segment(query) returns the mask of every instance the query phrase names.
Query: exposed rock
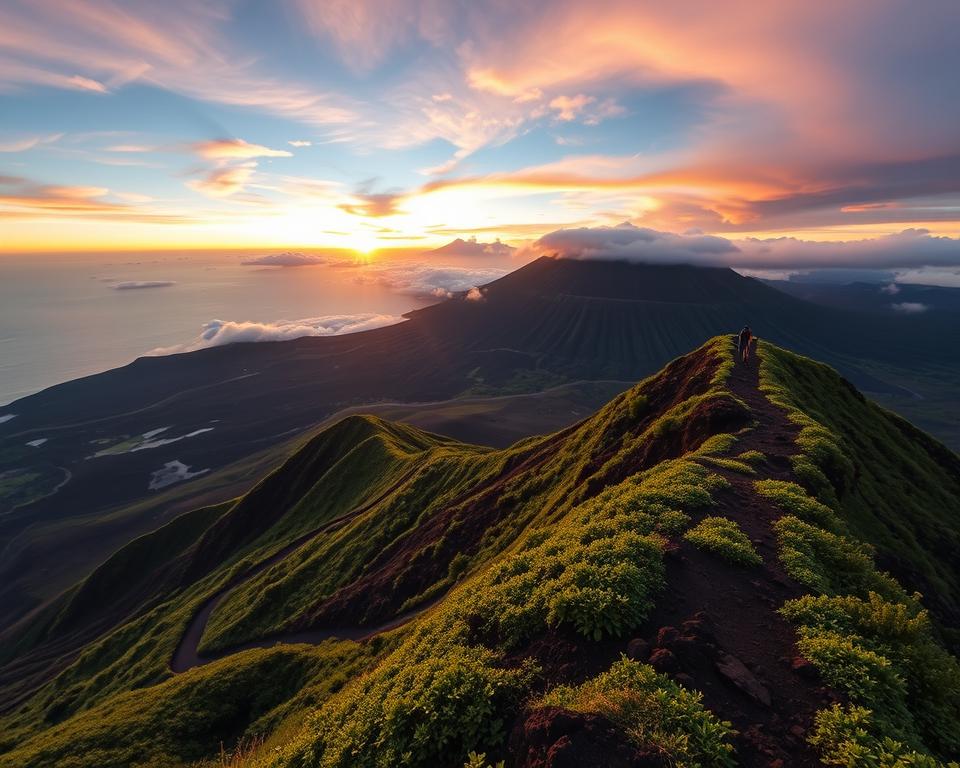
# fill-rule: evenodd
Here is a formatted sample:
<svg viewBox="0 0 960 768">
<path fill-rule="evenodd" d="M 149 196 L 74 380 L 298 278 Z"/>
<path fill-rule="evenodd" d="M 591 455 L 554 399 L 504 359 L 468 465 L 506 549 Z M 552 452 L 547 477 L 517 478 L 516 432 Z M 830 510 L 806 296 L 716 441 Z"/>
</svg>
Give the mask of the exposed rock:
<svg viewBox="0 0 960 768">
<path fill-rule="evenodd" d="M 753 699 L 767 707 L 771 706 L 772 701 L 769 692 L 746 666 L 737 658 L 729 654 L 723 654 L 716 663 L 716 667 L 720 674 L 735 686 Z"/>
<path fill-rule="evenodd" d="M 626 653 L 627 657 L 635 661 L 645 662 L 650 658 L 651 650 L 650 642 L 640 638 L 635 638 L 628 643 Z"/>
<path fill-rule="evenodd" d="M 680 635 L 677 629 L 671 626 L 665 626 L 660 628 L 657 635 L 656 644 L 658 647 L 665 648 L 670 648 L 676 641 Z"/>
<path fill-rule="evenodd" d="M 524 768 L 582 768 L 588 766 L 604 766 L 608 768 L 663 768 L 666 764 L 658 754 L 637 747 L 617 725 L 601 715 L 575 712 L 555 707 L 547 707 L 530 712 L 521 727 L 513 735 L 511 749 L 519 758 L 518 765 Z"/>
<path fill-rule="evenodd" d="M 810 661 L 805 658 L 797 656 L 791 660 L 791 668 L 799 675 L 807 679 L 816 679 L 818 676 L 818 672 L 815 666 Z"/>
<path fill-rule="evenodd" d="M 678 668 L 678 664 L 676 656 L 670 650 L 663 648 L 657 648 L 651 655 L 649 661 L 650 665 L 659 672 L 666 673 L 675 672 Z"/>
</svg>

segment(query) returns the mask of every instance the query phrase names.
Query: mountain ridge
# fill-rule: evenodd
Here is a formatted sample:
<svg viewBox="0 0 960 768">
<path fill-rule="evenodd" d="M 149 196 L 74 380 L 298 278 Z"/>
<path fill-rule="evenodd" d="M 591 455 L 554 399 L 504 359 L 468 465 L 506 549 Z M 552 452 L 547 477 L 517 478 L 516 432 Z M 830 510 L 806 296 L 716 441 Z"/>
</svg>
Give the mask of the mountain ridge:
<svg viewBox="0 0 960 768">
<path fill-rule="evenodd" d="M 956 325 L 940 327 L 936 318 L 862 316 L 803 303 L 729 270 L 691 267 L 663 267 L 543 258 L 481 289 L 480 301 L 459 297 L 413 313 L 403 324 L 349 336 L 221 347 L 164 358 L 143 358 L 124 368 L 52 389 L 17 403 L 18 417 L 0 427 L 0 470 L 34 474 L 35 500 L 0 517 L 0 543 L 10 555 L 0 575 L 0 616 L 12 620 L 40 606 L 98 562 L 84 559 L 87 547 L 101 559 L 127 540 L 169 519 L 170 507 L 149 504 L 151 477 L 172 463 L 187 477 L 198 471 L 196 505 L 217 503 L 250 486 L 202 481 L 311 429 L 338 411 L 380 400 L 436 401 L 463 395 L 483 396 L 537 392 L 575 379 L 639 379 L 723 329 L 737 329 L 747 320 L 762 337 L 825 361 L 877 396 L 923 417 L 917 423 L 955 430 L 954 381 L 960 381 L 959 339 Z M 62 555 L 65 532 L 75 527 L 76 509 L 97 520 L 98 534 L 65 561 Z M 129 441 L 160 427 L 169 429 L 170 443 L 132 452 Z M 26 438 L 48 437 L 40 448 L 24 448 Z"/>
<path fill-rule="evenodd" d="M 562 741 L 572 756 L 601 755 L 606 764 L 655 752 L 708 765 L 750 764 L 813 765 L 850 747 L 860 727 L 870 749 L 892 736 L 901 755 L 925 753 L 946 760 L 960 748 L 949 732 L 960 716 L 960 670 L 941 644 L 956 637 L 960 585 L 949 554 L 960 541 L 960 459 L 869 401 L 827 367 L 761 343 L 759 366 L 734 365 L 730 340 L 723 337 L 680 359 L 564 431 L 498 451 L 461 445 L 403 427 L 407 458 L 373 467 L 368 454 L 355 454 L 356 482 L 380 479 L 362 500 L 326 472 L 334 456 L 296 481 L 306 458 L 323 456 L 323 432 L 286 468 L 301 500 L 272 518 L 274 525 L 233 554 L 192 544 L 179 572 L 200 552 L 220 563 L 134 610 L 4 717 L 7 735 L 0 764 L 53 764 L 82 749 L 108 766 L 152 755 L 174 764 L 207 758 L 218 737 L 269 733 L 263 765 L 390 765 L 404 753 L 413 764 L 461 766 L 471 749 L 526 765 L 548 765 Z M 226 587 L 232 591 L 212 612 L 199 647 L 218 650 L 283 629 L 292 636 L 308 628 L 357 626 L 359 640 L 248 649 L 171 677 L 170 661 L 197 611 Z M 347 457 L 373 437 L 397 435 L 396 426 L 357 417 L 334 427 Z M 253 681 L 282 668 L 269 692 L 245 715 L 214 694 L 217 679 L 249 697 Z M 654 690 L 685 714 L 656 726 L 625 705 L 624 691 L 647 702 L 642 712 L 658 713 Z M 345 523 L 251 572 L 314 527 L 345 518 Z M 875 688 L 851 687 L 848 664 L 868 664 Z M 876 612 L 903 612 L 905 627 L 893 640 Z M 173 702 L 186 697 L 209 717 L 184 720 Z M 871 550 L 896 565 L 899 582 L 874 568 Z M 18 652 L 24 660 L 44 643 L 40 626 Z M 216 519 L 243 518 L 242 502 L 222 509 Z M 108 722 L 113 742 L 107 749 L 98 735 Z M 900 682 L 876 672 L 894 665 Z M 681 734 L 700 734 L 679 747 Z M 333 668 L 354 670 L 338 679 Z"/>
</svg>

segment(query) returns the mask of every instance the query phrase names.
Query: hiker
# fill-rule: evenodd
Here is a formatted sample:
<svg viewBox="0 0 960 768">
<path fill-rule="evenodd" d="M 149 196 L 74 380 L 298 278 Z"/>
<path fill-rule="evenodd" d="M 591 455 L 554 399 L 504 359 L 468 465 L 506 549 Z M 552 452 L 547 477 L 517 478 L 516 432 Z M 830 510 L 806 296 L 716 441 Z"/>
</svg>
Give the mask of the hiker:
<svg viewBox="0 0 960 768">
<path fill-rule="evenodd" d="M 741 361 L 745 363 L 749 361 L 750 348 L 753 336 L 750 327 L 745 325 L 738 335 L 738 350 Z"/>
</svg>

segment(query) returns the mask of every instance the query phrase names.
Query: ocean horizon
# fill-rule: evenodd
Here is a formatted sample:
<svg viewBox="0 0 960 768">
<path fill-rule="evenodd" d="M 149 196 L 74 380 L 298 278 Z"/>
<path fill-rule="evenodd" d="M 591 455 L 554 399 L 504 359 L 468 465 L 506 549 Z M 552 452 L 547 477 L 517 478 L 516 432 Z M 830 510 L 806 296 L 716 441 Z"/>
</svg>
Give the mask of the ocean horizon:
<svg viewBox="0 0 960 768">
<path fill-rule="evenodd" d="M 355 258 L 310 251 L 179 251 L 88 254 L 37 254 L 0 256 L 0 404 L 7 405 L 56 384 L 123 366 L 144 355 L 173 353 L 238 341 L 264 341 L 353 332 L 401 321 L 404 313 L 491 280 L 520 265 L 505 258 L 456 258 L 440 264 L 423 253 Z"/>
</svg>

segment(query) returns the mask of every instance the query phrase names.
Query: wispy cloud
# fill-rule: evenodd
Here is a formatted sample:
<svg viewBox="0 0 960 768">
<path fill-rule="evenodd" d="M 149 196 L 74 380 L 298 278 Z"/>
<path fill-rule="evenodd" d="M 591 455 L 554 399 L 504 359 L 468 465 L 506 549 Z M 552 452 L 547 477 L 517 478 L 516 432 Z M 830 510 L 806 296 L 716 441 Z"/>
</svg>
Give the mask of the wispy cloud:
<svg viewBox="0 0 960 768">
<path fill-rule="evenodd" d="M 191 148 L 200 156 L 206 159 L 219 160 L 244 159 L 267 157 L 291 157 L 292 153 L 285 150 L 279 150 L 248 142 L 242 139 L 216 139 L 194 143 Z"/>
<path fill-rule="evenodd" d="M 23 137 L 0 142 L 0 153 L 17 153 L 27 151 L 41 145 L 50 144 L 57 142 L 63 137 L 63 133 L 55 133 L 44 135 Z"/>
<path fill-rule="evenodd" d="M 154 289 L 174 286 L 177 282 L 166 280 L 155 280 L 151 281 L 123 281 L 112 284 L 110 288 L 123 291 L 128 290 Z"/>
<path fill-rule="evenodd" d="M 120 202 L 107 188 L 86 186 L 46 185 L 15 177 L 0 177 L 0 218 L 15 219 L 27 219 L 65 217 L 150 223 L 179 224 L 191 221 L 190 217 L 177 213 L 169 213 L 142 206 Z"/>
<path fill-rule="evenodd" d="M 322 265 L 327 263 L 327 259 L 321 256 L 313 254 L 305 254 L 301 252 L 282 252 L 284 253 L 271 254 L 255 257 L 248 258 L 241 261 L 242 265 L 253 266 L 263 266 L 296 267 Z"/>
<path fill-rule="evenodd" d="M 218 167 L 205 173 L 202 178 L 187 180 L 187 186 L 194 190 L 213 197 L 227 197 L 242 191 L 253 174 L 256 166 L 255 162 L 251 162 L 236 166 Z"/>
</svg>

